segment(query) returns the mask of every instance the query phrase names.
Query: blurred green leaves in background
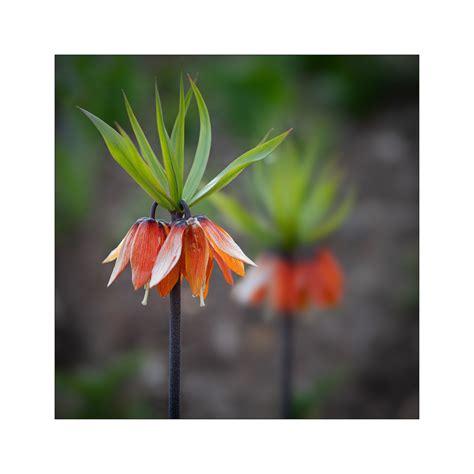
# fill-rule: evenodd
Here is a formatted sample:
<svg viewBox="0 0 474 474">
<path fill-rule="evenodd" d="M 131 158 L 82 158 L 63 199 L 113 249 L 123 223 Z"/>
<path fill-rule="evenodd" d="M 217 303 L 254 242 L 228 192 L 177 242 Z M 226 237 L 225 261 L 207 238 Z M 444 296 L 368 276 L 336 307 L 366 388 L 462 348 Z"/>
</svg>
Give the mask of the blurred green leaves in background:
<svg viewBox="0 0 474 474">
<path fill-rule="evenodd" d="M 312 385 L 309 389 L 296 394 L 291 407 L 292 413 L 292 417 L 297 419 L 308 418 L 319 418 L 324 405 L 328 402 L 333 394 L 345 384 L 347 384 L 350 378 L 349 373 L 346 369 L 339 368 L 320 376 Z"/>
<path fill-rule="evenodd" d="M 137 377 L 139 370 L 143 368 L 144 358 L 142 354 L 134 352 L 122 354 L 114 359 L 111 363 L 103 367 L 73 372 L 66 372 L 56 371 L 56 397 L 62 407 L 65 418 L 93 419 L 100 418 L 112 419 L 133 418 L 156 418 L 155 410 L 146 401 L 127 390 L 132 385 L 131 380 Z"/>
<path fill-rule="evenodd" d="M 224 193 L 213 195 L 211 200 L 229 224 L 244 234 L 257 239 L 264 248 L 276 249 L 290 251 L 307 246 L 335 231 L 344 221 L 352 207 L 355 193 L 353 186 L 344 182 L 343 177 L 336 167 L 333 160 L 321 154 L 321 143 L 316 132 L 311 143 L 304 148 L 296 145 L 294 140 L 287 140 L 271 158 L 256 165 L 251 173 L 252 182 L 247 188 L 247 204 L 241 204 L 238 199 Z"/>
<path fill-rule="evenodd" d="M 159 77 L 163 107 L 174 117 L 178 110 L 175 99 L 176 79 L 182 71 L 196 78 L 208 93 L 207 105 L 212 116 L 216 117 L 213 127 L 222 138 L 239 142 L 242 147 L 257 143 L 269 128 L 281 129 L 290 128 L 298 116 L 298 124 L 306 117 L 313 117 L 316 113 L 330 118 L 350 114 L 364 115 L 401 92 L 407 97 L 418 97 L 418 77 L 413 75 L 417 68 L 407 66 L 406 57 L 388 56 L 185 56 L 56 56 L 56 236 L 59 240 L 76 230 L 96 201 L 107 165 L 100 159 L 105 153 L 94 131 L 77 110 L 78 105 L 92 111 L 108 123 L 125 123 L 127 115 L 120 99 L 122 90 L 126 90 L 129 97 L 133 97 L 134 110 L 144 124 L 153 124 L 154 104 L 150 107 L 150 85 L 155 77 Z M 130 211 L 148 201 L 128 188 L 126 194 L 130 194 Z M 197 135 L 198 129 L 191 119 L 189 128 L 190 135 Z M 149 138 L 152 134 L 152 126 L 143 130 Z M 173 123 L 166 123 L 167 128 L 172 129 Z M 197 111 L 189 110 L 191 118 Z M 221 159 L 212 155 L 210 160 Z M 150 140 L 152 147 L 158 142 Z"/>
</svg>

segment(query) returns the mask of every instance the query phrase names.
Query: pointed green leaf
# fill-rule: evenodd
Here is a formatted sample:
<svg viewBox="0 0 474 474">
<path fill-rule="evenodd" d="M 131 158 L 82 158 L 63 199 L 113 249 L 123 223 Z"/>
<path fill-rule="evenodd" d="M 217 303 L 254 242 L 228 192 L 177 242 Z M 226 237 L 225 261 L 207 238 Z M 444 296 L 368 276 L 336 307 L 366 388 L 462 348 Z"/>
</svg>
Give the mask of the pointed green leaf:
<svg viewBox="0 0 474 474">
<path fill-rule="evenodd" d="M 173 202 L 169 198 L 165 190 L 154 175 L 149 167 L 143 161 L 139 152 L 130 137 L 121 126 L 117 124 L 120 133 L 125 140 L 128 148 L 128 156 L 130 156 L 140 174 L 146 178 L 160 196 L 160 200 L 156 202 L 167 209 L 173 209 L 174 207 Z"/>
<path fill-rule="evenodd" d="M 200 120 L 200 132 L 193 164 L 185 184 L 183 194 L 185 200 L 191 200 L 204 174 L 208 161 L 212 139 L 210 119 L 207 107 L 199 90 L 192 80 L 190 78 L 191 87 L 194 93 L 198 107 Z"/>
<path fill-rule="evenodd" d="M 263 144 L 268 138 L 272 132 L 273 132 L 274 128 L 270 128 L 259 142 L 257 145 Z"/>
<path fill-rule="evenodd" d="M 163 188 L 167 188 L 167 180 L 165 171 L 155 154 L 148 141 L 140 125 L 124 92 L 123 92 L 127 113 L 130 121 L 139 146 L 143 156 L 157 178 L 160 182 Z"/>
<path fill-rule="evenodd" d="M 179 111 L 177 117 L 176 117 L 172 132 L 170 139 L 173 150 L 176 150 L 177 132 L 179 115 Z M 186 94 L 185 99 L 185 118 L 186 116 L 193 96 L 193 93 L 192 88 L 189 88 Z"/>
<path fill-rule="evenodd" d="M 221 189 L 228 184 L 234 179 L 248 166 L 255 162 L 263 159 L 275 150 L 291 131 L 291 129 L 274 138 L 250 150 L 236 159 L 231 163 L 195 195 L 189 204 L 190 206 L 195 204 Z"/>
<path fill-rule="evenodd" d="M 80 109 L 92 122 L 100 132 L 112 156 L 119 164 L 137 183 L 143 190 L 149 194 L 151 198 L 168 209 L 173 209 L 167 201 L 168 197 L 162 195 L 155 186 L 157 181 L 153 176 L 151 172 L 141 158 L 137 159 L 131 151 L 126 139 L 119 134 L 116 130 L 111 127 L 99 118 L 84 109 Z"/>
<path fill-rule="evenodd" d="M 353 206 L 355 198 L 355 190 L 353 187 L 348 193 L 337 209 L 313 229 L 307 232 L 302 238 L 307 242 L 312 242 L 321 239 L 325 237 L 340 227 L 348 215 Z"/>
<path fill-rule="evenodd" d="M 235 229 L 252 237 L 267 241 L 272 241 L 273 233 L 269 230 L 268 226 L 261 217 L 256 217 L 253 212 L 249 212 L 234 198 L 221 192 L 215 194 L 210 197 L 210 201 L 223 215 L 224 219 L 227 219 Z"/>
<path fill-rule="evenodd" d="M 161 103 L 157 85 L 155 82 L 156 115 L 157 117 L 157 126 L 160 143 L 162 151 L 164 166 L 166 172 L 169 190 L 173 199 L 176 203 L 179 201 L 179 197 L 175 172 L 173 165 L 172 152 L 169 137 L 164 122 Z"/>
<path fill-rule="evenodd" d="M 177 184 L 178 194 L 180 196 L 182 195 L 184 176 L 184 144 L 185 122 L 185 105 L 183 81 L 181 76 L 180 83 L 179 108 L 177 119 L 177 123 L 175 143 L 172 147 L 173 151 L 173 167 L 174 167 Z"/>
</svg>

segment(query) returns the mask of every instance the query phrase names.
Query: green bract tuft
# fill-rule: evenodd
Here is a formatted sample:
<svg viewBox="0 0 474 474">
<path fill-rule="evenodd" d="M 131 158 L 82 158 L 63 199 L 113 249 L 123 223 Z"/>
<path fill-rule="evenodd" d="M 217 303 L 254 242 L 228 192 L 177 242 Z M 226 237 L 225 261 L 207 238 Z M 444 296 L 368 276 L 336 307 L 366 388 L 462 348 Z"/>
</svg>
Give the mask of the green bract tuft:
<svg viewBox="0 0 474 474">
<path fill-rule="evenodd" d="M 128 99 L 124 93 L 125 107 L 139 148 L 119 125 L 118 132 L 103 121 L 89 112 L 80 108 L 100 132 L 112 156 L 149 196 L 163 207 L 171 211 L 181 211 L 180 201 L 184 200 L 191 206 L 205 199 L 224 187 L 232 181 L 248 166 L 263 159 L 275 150 L 286 137 L 290 131 L 285 132 L 270 140 L 264 139 L 259 145 L 237 158 L 215 177 L 199 189 L 208 162 L 211 145 L 211 126 L 209 113 L 201 93 L 193 80 L 189 78 L 191 86 L 185 94 L 183 81 L 181 77 L 179 91 L 179 102 L 178 113 L 170 136 L 166 128 L 158 87 L 155 83 L 155 97 L 157 129 L 161 151 L 161 162 L 155 153 L 143 131 Z M 189 174 L 185 178 L 185 123 L 187 112 L 194 96 L 199 113 L 200 129 L 198 142 Z"/>
</svg>

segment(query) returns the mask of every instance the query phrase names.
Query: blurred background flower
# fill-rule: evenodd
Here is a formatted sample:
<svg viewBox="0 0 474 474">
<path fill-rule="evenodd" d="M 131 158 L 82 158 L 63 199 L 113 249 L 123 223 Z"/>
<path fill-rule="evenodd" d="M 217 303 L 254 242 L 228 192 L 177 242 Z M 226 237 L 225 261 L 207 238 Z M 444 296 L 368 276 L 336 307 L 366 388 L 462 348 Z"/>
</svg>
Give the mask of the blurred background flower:
<svg viewBox="0 0 474 474">
<path fill-rule="evenodd" d="M 326 318 L 324 313 L 303 320 L 297 329 L 296 382 L 303 392 L 297 402 L 298 416 L 332 418 L 389 418 L 418 417 L 418 56 L 57 56 L 56 67 L 56 417 L 166 417 L 167 301 L 138 309 L 125 277 L 114 284 L 124 289 L 111 298 L 105 288 L 109 270 L 98 263 L 139 214 L 145 216 L 151 202 L 111 160 L 94 130 L 74 106 L 81 105 L 109 122 L 127 123 L 120 90 L 125 89 L 143 126 L 154 123 L 154 104 L 149 102 L 155 76 L 159 77 L 163 106 L 176 116 L 176 79 L 181 71 L 196 76 L 213 120 L 213 144 L 206 177 L 212 177 L 243 149 L 253 147 L 272 126 L 277 130 L 293 127 L 304 137 L 310 130 L 329 130 L 323 134 L 338 152 L 338 160 L 346 175 L 357 184 L 357 205 L 341 230 L 328 242 L 345 269 L 346 293 L 343 303 Z M 207 314 L 201 314 L 189 291 L 183 291 L 183 363 L 187 368 L 183 382 L 183 416 L 193 418 L 270 418 L 278 415 L 278 395 L 275 389 L 276 360 L 273 324 L 259 319 L 259 312 L 233 304 L 223 278 L 215 273 L 215 291 L 206 299 Z M 199 131 L 196 107 L 191 107 L 187 141 L 196 144 Z M 255 258 L 259 247 L 243 236 L 233 236 Z M 145 130 L 156 150 L 159 144 L 154 129 Z M 229 185 L 230 195 L 244 194 L 244 186 Z"/>
<path fill-rule="evenodd" d="M 308 134 L 312 143 L 304 149 L 296 146 L 290 138 L 268 161 L 256 165 L 250 175 L 253 179 L 246 192 L 247 206 L 228 194 L 221 192 L 212 196 L 210 200 L 230 224 L 244 233 L 260 247 L 257 267 L 250 270 L 245 278 L 237 283 L 233 293 L 238 303 L 255 305 L 264 304 L 271 313 L 281 320 L 280 332 L 281 342 L 279 350 L 281 359 L 281 417 L 286 418 L 292 417 L 294 365 L 294 327 L 297 316 L 303 311 L 315 306 L 319 308 L 333 308 L 341 301 L 344 291 L 344 277 L 342 269 L 330 250 L 320 241 L 331 235 L 344 221 L 352 208 L 354 192 L 353 186 L 344 182 L 333 161 L 323 157 L 314 137 L 322 134 L 315 131 Z"/>
<path fill-rule="evenodd" d="M 281 146 L 269 160 L 255 165 L 243 202 L 224 192 L 213 195 L 210 200 L 232 226 L 246 235 L 259 249 L 258 267 L 250 272 L 248 276 L 237 284 L 234 294 L 240 303 L 255 304 L 267 300 L 275 313 L 296 312 L 306 309 L 310 302 L 321 307 L 332 306 L 340 301 L 343 291 L 343 274 L 331 251 L 321 246 L 321 241 L 339 228 L 350 212 L 354 198 L 354 186 L 343 181 L 341 174 L 330 159 L 323 159 L 314 143 L 319 143 L 313 138 L 322 134 L 316 130 L 310 133 L 312 144 L 305 149 L 296 147 L 291 139 Z"/>
</svg>

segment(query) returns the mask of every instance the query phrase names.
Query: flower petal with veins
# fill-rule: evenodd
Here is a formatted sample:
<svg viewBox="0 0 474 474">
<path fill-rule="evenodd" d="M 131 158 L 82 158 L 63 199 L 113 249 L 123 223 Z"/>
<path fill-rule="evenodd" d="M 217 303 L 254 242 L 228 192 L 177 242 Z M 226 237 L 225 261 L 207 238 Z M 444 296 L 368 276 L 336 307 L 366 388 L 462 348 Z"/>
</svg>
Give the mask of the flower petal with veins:
<svg viewBox="0 0 474 474">
<path fill-rule="evenodd" d="M 166 237 L 166 232 L 162 225 L 155 220 L 150 218 L 141 222 L 136 232 L 131 249 L 130 261 L 132 269 L 132 282 L 135 289 L 141 288 L 150 281 L 152 269 L 159 251 Z"/>
<path fill-rule="evenodd" d="M 225 262 L 223 258 L 214 250 L 212 246 L 210 248 L 212 257 L 215 259 L 223 275 L 225 280 L 228 284 L 233 285 L 233 278 L 231 270 Z"/>
<path fill-rule="evenodd" d="M 118 257 L 107 285 L 109 287 L 115 280 L 123 271 L 129 263 L 130 257 L 131 249 L 135 235 L 141 220 L 139 220 L 133 224 L 127 233 L 120 248 Z"/>
<path fill-rule="evenodd" d="M 191 289 L 193 295 L 197 296 L 204 285 L 206 281 L 206 270 L 208 265 L 209 255 L 209 248 L 206 236 L 201 226 L 196 222 L 187 225 L 183 239 L 183 249 L 186 273 Z"/>
<path fill-rule="evenodd" d="M 209 259 L 206 271 L 206 280 L 205 287 L 203 293 L 203 298 L 206 299 L 208 294 L 209 289 L 209 285 L 212 272 L 213 268 L 213 262 L 212 258 L 209 258 Z"/>
<path fill-rule="evenodd" d="M 181 270 L 183 266 L 182 262 L 182 258 L 178 262 L 168 274 L 168 275 L 163 278 L 157 285 L 157 289 L 161 297 L 164 297 L 168 295 L 174 287 L 181 275 Z"/>
<path fill-rule="evenodd" d="M 197 218 L 205 232 L 212 246 L 218 249 L 229 256 L 251 265 L 255 266 L 255 263 L 251 259 L 246 256 L 240 248 L 226 231 L 206 217 L 204 216 L 199 216 Z"/>
<path fill-rule="evenodd" d="M 183 235 L 186 228 L 186 224 L 184 220 L 179 220 L 172 224 L 171 229 L 164 243 L 159 252 L 154 265 L 150 282 L 150 288 L 156 285 L 168 275 L 178 262 L 181 256 Z"/>
<path fill-rule="evenodd" d="M 211 240 L 210 242 L 215 252 L 215 255 L 219 256 L 227 267 L 239 276 L 243 277 L 245 274 L 245 270 L 244 265 L 241 261 L 234 258 L 226 254 L 218 249 L 214 245 Z"/>
</svg>

